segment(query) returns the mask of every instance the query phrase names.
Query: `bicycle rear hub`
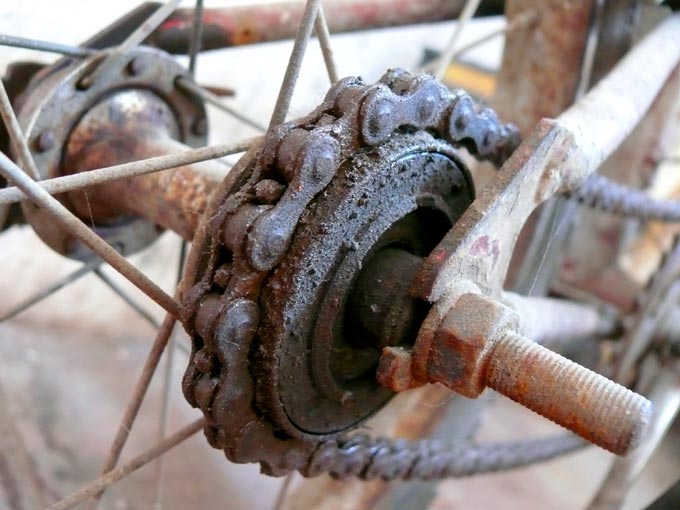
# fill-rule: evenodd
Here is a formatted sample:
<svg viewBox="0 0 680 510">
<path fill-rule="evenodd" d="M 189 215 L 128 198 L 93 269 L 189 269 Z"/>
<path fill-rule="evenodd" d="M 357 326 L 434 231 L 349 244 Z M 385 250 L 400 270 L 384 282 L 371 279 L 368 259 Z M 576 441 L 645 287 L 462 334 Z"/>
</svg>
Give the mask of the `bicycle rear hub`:
<svg viewBox="0 0 680 510">
<path fill-rule="evenodd" d="M 31 144 L 32 153 L 41 178 L 50 178 L 175 152 L 184 148 L 204 146 L 207 140 L 206 117 L 202 102 L 180 91 L 175 85 L 175 80 L 186 73 L 168 54 L 149 48 L 139 48 L 125 55 L 104 52 L 82 60 L 65 59 L 38 72 L 18 101 L 18 117 Z M 157 174 L 115 181 L 86 191 L 73 191 L 56 197 L 123 254 L 132 254 L 155 240 L 162 230 L 159 225 L 177 230 L 180 234 L 190 239 L 209 194 L 210 178 L 196 175 L 194 169 L 183 167 L 175 174 Z M 24 215 L 41 238 L 57 252 L 74 258 L 87 259 L 92 253 L 41 210 L 28 202 L 23 202 Z"/>
<path fill-rule="evenodd" d="M 322 105 L 305 118 L 285 124 L 245 155 L 215 195 L 194 244 L 185 279 L 184 322 L 193 339 L 192 357 L 183 382 L 185 397 L 208 417 L 207 435 L 213 445 L 224 450 L 232 461 L 261 463 L 264 470 L 274 475 L 308 467 L 313 450 L 322 441 L 351 430 L 384 405 L 394 393 L 376 383 L 376 369 L 383 346 L 411 346 L 430 305 L 410 294 L 411 282 L 421 263 L 474 199 L 471 181 L 454 143 L 464 143 L 476 156 L 500 162 L 517 145 L 518 135 L 509 127 L 500 125 L 491 110 L 476 111 L 468 95 L 449 92 L 431 78 L 392 70 L 376 85 L 366 85 L 358 79 L 344 79 L 332 88 Z"/>
</svg>

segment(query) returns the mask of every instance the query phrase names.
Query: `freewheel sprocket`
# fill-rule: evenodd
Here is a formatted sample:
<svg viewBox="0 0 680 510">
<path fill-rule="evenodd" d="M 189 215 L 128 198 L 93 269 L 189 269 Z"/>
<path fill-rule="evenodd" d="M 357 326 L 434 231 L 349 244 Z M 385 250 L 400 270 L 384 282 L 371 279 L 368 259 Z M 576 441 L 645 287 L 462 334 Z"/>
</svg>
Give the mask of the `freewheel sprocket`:
<svg viewBox="0 0 680 510">
<path fill-rule="evenodd" d="M 410 296 L 409 289 L 417 268 L 474 199 L 472 182 L 455 146 L 463 146 L 478 158 L 501 164 L 520 143 L 515 127 L 501 124 L 491 109 L 478 110 L 465 91 L 450 91 L 430 77 L 393 69 L 374 85 L 367 85 L 357 78 L 347 78 L 334 85 L 321 105 L 308 116 L 279 126 L 242 158 L 216 193 L 193 244 L 183 288 L 183 322 L 192 339 L 192 353 L 183 383 L 184 395 L 207 416 L 206 436 L 234 462 L 260 462 L 264 472 L 278 476 L 295 469 L 307 472 L 312 456 L 320 444 L 355 428 L 388 401 L 392 394 L 374 380 L 379 353 L 386 345 L 411 345 L 430 305 Z"/>
</svg>

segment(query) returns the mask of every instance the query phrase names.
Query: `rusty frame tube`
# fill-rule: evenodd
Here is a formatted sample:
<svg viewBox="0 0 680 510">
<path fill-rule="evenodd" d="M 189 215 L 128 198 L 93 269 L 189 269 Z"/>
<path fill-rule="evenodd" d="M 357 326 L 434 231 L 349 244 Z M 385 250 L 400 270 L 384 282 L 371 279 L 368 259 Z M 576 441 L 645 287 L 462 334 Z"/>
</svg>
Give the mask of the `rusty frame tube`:
<svg viewBox="0 0 680 510">
<path fill-rule="evenodd" d="M 302 18 L 305 2 L 282 2 L 272 4 L 205 9 L 203 15 L 204 28 L 201 41 L 202 51 L 218 49 L 234 46 L 293 39 Z M 331 34 L 444 21 L 455 19 L 462 11 L 465 0 L 324 0 L 323 7 Z M 173 54 L 183 54 L 189 51 L 194 9 L 179 9 L 148 38 L 147 42 Z M 504 2 L 485 0 L 475 16 L 502 15 Z"/>
</svg>

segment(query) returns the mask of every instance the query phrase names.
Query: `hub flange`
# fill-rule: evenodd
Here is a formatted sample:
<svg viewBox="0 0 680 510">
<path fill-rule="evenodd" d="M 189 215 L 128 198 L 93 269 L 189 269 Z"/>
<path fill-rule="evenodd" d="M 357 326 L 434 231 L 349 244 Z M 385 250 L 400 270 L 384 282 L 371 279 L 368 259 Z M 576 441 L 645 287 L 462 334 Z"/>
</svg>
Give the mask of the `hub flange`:
<svg viewBox="0 0 680 510">
<path fill-rule="evenodd" d="M 409 296 L 409 280 L 395 286 L 394 274 L 382 274 L 381 259 L 398 265 L 394 270 L 408 279 L 473 199 L 472 185 L 455 145 L 463 145 L 479 158 L 501 163 L 515 148 L 520 138 L 512 126 L 501 125 L 492 110 L 478 110 L 468 95 L 461 91 L 451 92 L 430 77 L 397 70 L 388 72 L 378 84 L 366 85 L 358 78 L 341 79 L 328 93 L 323 104 L 307 117 L 279 126 L 241 159 L 215 195 L 192 247 L 183 288 L 183 322 L 193 341 L 193 351 L 182 386 L 187 399 L 207 416 L 206 434 L 212 445 L 222 449 L 235 462 L 260 462 L 264 472 L 279 475 L 294 469 L 306 470 L 317 444 L 352 429 L 385 404 L 392 393 L 376 384 L 375 375 L 379 355 L 384 345 L 410 345 L 430 305 Z"/>
</svg>

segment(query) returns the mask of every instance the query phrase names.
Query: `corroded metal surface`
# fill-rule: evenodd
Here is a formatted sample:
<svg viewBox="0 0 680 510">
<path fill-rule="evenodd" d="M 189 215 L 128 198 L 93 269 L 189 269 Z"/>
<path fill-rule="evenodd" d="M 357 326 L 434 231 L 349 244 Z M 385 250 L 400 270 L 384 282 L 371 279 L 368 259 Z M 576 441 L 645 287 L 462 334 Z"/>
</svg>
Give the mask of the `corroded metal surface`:
<svg viewBox="0 0 680 510">
<path fill-rule="evenodd" d="M 63 194 L 64 199 L 81 218 L 99 225 L 123 223 L 133 214 L 161 227 L 170 229 L 190 241 L 212 192 L 229 169 L 217 160 L 177 167 L 170 171 L 111 181 L 102 185 Z M 61 167 L 66 175 L 120 164 L 129 161 L 139 161 L 159 155 L 167 155 L 185 150 L 186 146 L 177 141 L 180 135 L 174 113 L 164 101 L 149 91 L 134 89 L 115 93 L 94 106 L 79 120 L 68 138 Z"/>
<path fill-rule="evenodd" d="M 489 387 L 558 424 L 565 427 L 591 442 L 618 455 L 624 455 L 636 448 L 644 434 L 650 418 L 652 407 L 649 401 L 636 393 L 545 348 L 517 334 L 507 334 L 496 346 L 490 356 L 485 378 Z"/>
<path fill-rule="evenodd" d="M 212 445 L 224 449 L 230 459 L 240 462 L 259 461 L 266 472 L 277 474 L 306 467 L 316 444 L 356 426 L 385 402 L 391 394 L 377 387 L 373 375 L 379 352 L 375 346 L 356 345 L 357 338 L 345 337 L 343 330 L 358 325 L 343 323 L 343 309 L 361 269 L 379 249 L 395 244 L 415 256 L 425 257 L 471 200 L 471 188 L 457 154 L 449 143 L 464 143 L 476 156 L 500 163 L 519 142 L 513 127 L 501 125 L 491 110 L 478 110 L 463 91 L 450 92 L 430 78 L 391 70 L 376 85 L 367 85 L 355 78 L 344 79 L 331 89 L 322 105 L 307 117 L 282 126 L 241 160 L 208 211 L 204 237 L 197 238 L 194 250 L 211 254 L 209 259 L 194 258 L 192 265 L 199 268 L 184 293 L 184 322 L 193 339 L 193 354 L 182 385 L 187 399 L 208 417 L 206 432 Z"/>
<path fill-rule="evenodd" d="M 176 90 L 174 80 L 176 76 L 184 74 L 184 69 L 165 53 L 149 48 L 139 48 L 122 56 L 112 49 L 81 60 L 64 59 L 38 73 L 18 102 L 18 116 L 31 146 L 34 159 L 42 178 L 53 177 L 73 172 L 64 166 L 69 139 L 78 122 L 99 105 L 99 115 L 107 112 L 108 100 L 120 116 L 102 116 L 98 125 L 94 114 L 90 114 L 87 128 L 93 135 L 89 141 L 93 144 L 100 143 L 107 135 L 114 137 L 130 127 L 133 114 L 150 125 L 159 124 L 160 133 L 193 147 L 205 145 L 206 132 L 197 130 L 196 126 L 205 121 L 205 111 L 201 102 Z M 118 220 L 94 225 L 96 232 L 123 253 L 131 253 L 143 247 L 157 237 L 159 230 L 154 223 L 133 215 Z M 41 238 L 57 252 L 76 258 L 88 258 L 91 254 L 74 237 L 59 226 L 41 209 L 25 201 L 22 208 L 26 217 Z M 122 148 L 116 151 L 121 158 L 116 163 L 131 161 Z M 90 211 L 79 210 L 80 216 L 90 221 Z M 59 199 L 67 206 L 71 196 L 60 195 Z M 80 161 L 79 170 L 95 168 Z M 74 140 L 70 150 L 78 150 L 76 146 L 84 140 Z M 96 164 L 97 155 L 93 153 L 91 163 Z M 80 202 L 85 201 L 81 193 Z M 144 138 L 155 135 L 148 133 Z"/>
<path fill-rule="evenodd" d="M 523 143 L 428 258 L 416 280 L 420 295 L 435 302 L 421 328 L 412 356 L 410 368 L 414 381 L 428 382 L 429 356 L 442 322 L 459 296 L 477 287 L 487 295 L 499 300 L 510 257 L 521 226 L 536 206 L 557 192 L 575 188 L 613 152 L 644 114 L 680 58 L 680 18 L 676 17 L 663 23 L 622 61 L 606 79 L 555 121 L 545 120 L 538 124 L 531 136 Z M 644 407 L 621 393 L 621 406 L 644 415 Z M 650 64 L 646 74 L 640 75 L 637 68 L 642 59 Z M 592 407 L 586 411 L 597 414 L 596 402 L 591 402 Z M 405 358 L 403 354 L 389 361 L 396 363 Z M 627 441 L 624 433 L 622 444 Z"/>
<path fill-rule="evenodd" d="M 531 0 L 513 0 L 507 2 L 505 14 L 509 22 L 529 12 L 537 15 L 537 22 L 508 33 L 500 73 L 498 77 L 499 86 L 493 103 L 500 116 L 516 123 L 524 136 L 528 135 L 537 121 L 543 118 L 554 118 L 573 103 L 578 85 L 579 74 L 583 59 L 595 1 L 555 0 L 539 2 Z"/>
<path fill-rule="evenodd" d="M 303 2 L 281 2 L 269 4 L 234 6 L 222 8 L 205 9 L 203 17 L 204 30 L 201 45 L 202 50 L 223 48 L 232 46 L 290 39 L 294 37 L 300 23 L 304 6 Z M 460 13 L 465 2 L 461 0 L 420 0 L 416 2 L 409 0 L 330 0 L 323 3 L 330 31 L 334 34 L 354 31 L 450 20 L 455 19 Z M 150 37 L 148 42 L 172 53 L 184 53 L 188 51 L 194 9 L 179 9 Z M 488 1 L 482 3 L 477 15 L 502 14 L 502 2 Z"/>
<path fill-rule="evenodd" d="M 651 414 L 651 404 L 641 396 L 547 349 L 519 334 L 519 317 L 509 308 L 486 296 L 469 292 L 460 296 L 443 320 L 427 353 L 422 355 L 427 356 L 427 382 L 437 382 L 467 397 L 477 398 L 487 386 L 594 443 L 617 454 L 624 454 L 637 446 Z M 391 384 L 388 374 L 379 372 L 378 376 L 383 384 Z"/>
<path fill-rule="evenodd" d="M 634 311 L 636 295 L 642 290 L 640 280 L 644 283 L 645 277 L 630 277 L 630 271 L 624 271 L 621 257 L 626 257 L 629 249 L 625 242 L 630 222 L 618 216 L 596 211 L 581 211 L 577 217 L 579 228 L 570 233 L 562 256 L 559 279 L 568 294 L 575 289 L 588 292 L 626 312 Z M 680 70 L 676 68 L 645 117 L 623 144 L 601 167 L 598 174 L 624 185 L 639 189 L 643 189 L 650 185 L 657 168 L 659 156 L 671 151 L 671 141 L 680 117 Z M 640 203 L 640 195 L 634 198 Z"/>
</svg>

